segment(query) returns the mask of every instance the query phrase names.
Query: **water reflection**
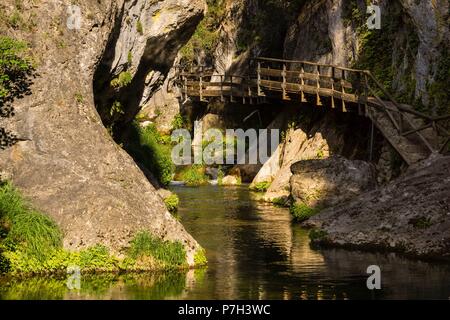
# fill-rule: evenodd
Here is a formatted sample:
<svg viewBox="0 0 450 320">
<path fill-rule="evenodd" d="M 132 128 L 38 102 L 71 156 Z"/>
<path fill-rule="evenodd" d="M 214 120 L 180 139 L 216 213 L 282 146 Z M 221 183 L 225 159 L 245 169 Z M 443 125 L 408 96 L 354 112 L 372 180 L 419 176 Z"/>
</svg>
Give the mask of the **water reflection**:
<svg viewBox="0 0 450 320">
<path fill-rule="evenodd" d="M 83 276 L 79 292 L 67 290 L 65 278 L 33 278 L 24 280 L 0 279 L 0 299 L 223 299 L 420 299 L 448 299 L 450 295 L 450 265 L 422 262 L 405 259 L 394 254 L 365 253 L 340 249 L 312 250 L 309 245 L 308 232 L 291 222 L 291 218 L 286 209 L 274 207 L 257 200 L 258 195 L 249 193 L 246 187 L 219 188 L 215 185 L 199 188 L 174 187 L 174 191 L 179 194 L 182 206 L 179 213 L 183 223 L 191 234 L 206 248 L 209 264 L 207 269 L 176 273 L 164 273 L 154 274 Z M 370 292 L 366 286 L 366 268 L 374 263 L 382 268 L 382 291 Z"/>
</svg>

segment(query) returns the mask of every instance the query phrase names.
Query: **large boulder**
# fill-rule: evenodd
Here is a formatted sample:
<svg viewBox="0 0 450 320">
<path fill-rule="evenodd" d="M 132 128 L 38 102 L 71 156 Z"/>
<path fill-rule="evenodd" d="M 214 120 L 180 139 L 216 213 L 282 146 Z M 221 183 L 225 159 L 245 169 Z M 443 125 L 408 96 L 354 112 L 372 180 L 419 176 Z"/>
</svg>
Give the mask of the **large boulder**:
<svg viewBox="0 0 450 320">
<path fill-rule="evenodd" d="M 300 202 L 305 204 L 310 207 L 324 208 L 343 203 L 363 193 L 373 189 L 376 185 L 376 174 L 373 165 L 363 161 L 351 161 L 339 156 L 334 156 L 327 159 L 306 160 L 295 163 L 290 167 L 293 175 L 290 180 L 291 190 L 291 194 L 295 202 Z"/>
<path fill-rule="evenodd" d="M 364 249 L 373 248 L 385 250 L 398 251 L 406 254 L 425 258 L 450 259 L 450 157 L 435 156 L 409 169 L 405 175 L 383 187 L 361 195 L 349 202 L 327 209 L 323 211 L 306 222 L 307 226 L 321 228 L 320 237 L 315 238 L 315 242 L 324 244 L 359 248 Z"/>
<path fill-rule="evenodd" d="M 135 87 L 141 77 L 152 70 L 149 61 L 165 63 L 170 68 L 178 50 L 188 39 L 202 15 L 205 3 L 201 0 L 135 1 L 131 2 L 82 0 L 76 2 L 81 10 L 81 28 L 72 30 L 67 27 L 69 0 L 57 2 L 45 1 L 36 5 L 31 1 L 22 1 L 21 16 L 34 20 L 33 31 L 0 27 L 7 35 L 28 41 L 37 67 L 37 75 L 31 88 L 32 94 L 14 102 L 15 116 L 6 119 L 0 117 L 0 127 L 5 127 L 22 139 L 12 147 L 0 151 L 0 167 L 1 175 L 9 178 L 30 200 L 35 207 L 51 216 L 61 228 L 64 234 L 64 246 L 68 249 L 75 250 L 101 243 L 118 253 L 122 252 L 137 231 L 147 230 L 162 239 L 182 242 L 187 250 L 189 263 L 193 264 L 193 257 L 198 244 L 168 212 L 155 190 L 130 156 L 114 142 L 101 120 L 94 104 L 93 78 L 95 73 L 106 72 L 112 77 L 123 70 L 123 64 L 131 63 Z M 6 0 L 5 14 L 13 14 L 14 0 Z M 132 90 L 136 101 L 142 100 L 143 90 Z M 100 62 L 111 61 L 109 67 L 98 68 Z M 158 71 L 162 76 L 166 67 Z M 143 30 L 138 31 L 138 20 Z M 165 41 L 170 41 L 170 45 L 164 47 Z"/>
</svg>

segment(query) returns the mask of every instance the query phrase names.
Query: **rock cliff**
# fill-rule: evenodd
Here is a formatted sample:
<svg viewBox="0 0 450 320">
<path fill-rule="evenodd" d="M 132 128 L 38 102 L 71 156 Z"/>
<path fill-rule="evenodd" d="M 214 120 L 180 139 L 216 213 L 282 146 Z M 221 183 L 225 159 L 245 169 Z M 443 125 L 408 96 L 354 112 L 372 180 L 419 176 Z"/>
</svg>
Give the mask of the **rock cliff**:
<svg viewBox="0 0 450 320">
<path fill-rule="evenodd" d="M 71 7 L 72 1 L 47 1 L 36 4 L 32 1 L 5 1 L 1 3 L 2 18 L 0 28 L 6 35 L 27 41 L 36 67 L 36 77 L 31 87 L 31 94 L 14 101 L 15 116 L 1 119 L 1 125 L 21 138 L 14 146 L 0 151 L 0 169 L 3 178 L 10 179 L 30 199 L 34 206 L 53 217 L 64 232 L 64 246 L 73 250 L 101 243 L 120 253 L 137 231 L 146 230 L 163 239 L 182 241 L 188 253 L 188 262 L 192 265 L 198 244 L 168 212 L 155 190 L 128 154 L 115 143 L 104 125 L 111 125 L 111 103 L 115 100 L 123 102 L 119 120 L 126 121 L 135 116 L 142 101 L 152 96 L 156 82 L 163 81 L 179 50 L 189 38 L 203 14 L 204 2 L 200 0 L 164 1 L 99 1 L 81 0 L 76 2 L 79 12 Z M 130 83 L 117 90 L 110 89 L 110 81 L 127 71 L 131 77 Z M 18 22 L 13 25 L 8 17 L 14 16 Z"/>
</svg>

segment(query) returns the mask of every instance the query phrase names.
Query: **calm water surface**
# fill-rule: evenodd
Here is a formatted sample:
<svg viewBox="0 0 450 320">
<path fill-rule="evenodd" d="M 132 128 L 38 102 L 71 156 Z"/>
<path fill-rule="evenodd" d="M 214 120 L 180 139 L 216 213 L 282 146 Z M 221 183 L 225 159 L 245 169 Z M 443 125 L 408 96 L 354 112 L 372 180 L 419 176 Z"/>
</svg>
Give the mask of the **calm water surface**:
<svg viewBox="0 0 450 320">
<path fill-rule="evenodd" d="M 178 186 L 172 188 L 181 198 L 180 216 L 185 227 L 207 251 L 209 265 L 207 269 L 178 273 L 145 274 L 120 276 L 82 276 L 81 291 L 69 291 L 66 286 L 66 279 L 45 277 L 22 280 L 0 279 L 0 299 L 450 299 L 450 265 L 409 260 L 393 254 L 364 253 L 339 249 L 314 250 L 309 247 L 308 231 L 292 223 L 288 210 L 258 202 L 257 195 L 249 192 L 245 186 L 225 188 L 213 186 L 190 188 Z M 374 292 L 367 289 L 366 284 L 367 277 L 366 270 L 369 265 L 380 265 L 382 272 L 382 290 Z"/>
</svg>

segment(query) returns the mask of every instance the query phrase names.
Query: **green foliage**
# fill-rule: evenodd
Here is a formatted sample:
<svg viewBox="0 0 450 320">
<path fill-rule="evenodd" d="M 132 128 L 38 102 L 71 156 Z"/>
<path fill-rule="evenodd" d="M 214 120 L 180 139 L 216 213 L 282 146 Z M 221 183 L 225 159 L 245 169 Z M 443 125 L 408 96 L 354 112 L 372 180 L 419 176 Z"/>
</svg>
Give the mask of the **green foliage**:
<svg viewBox="0 0 450 320">
<path fill-rule="evenodd" d="M 208 262 L 206 257 L 206 253 L 204 249 L 202 247 L 195 252 L 194 259 L 195 266 L 197 266 L 198 267 L 207 265 Z"/>
<path fill-rule="evenodd" d="M 7 234 L 3 242 L 6 247 L 10 249 L 20 249 L 26 253 L 36 257 L 40 260 L 45 259 L 49 251 L 53 250 L 61 245 L 62 239 L 61 233 L 54 222 L 49 218 L 31 208 L 23 199 L 19 192 L 13 188 L 10 183 L 5 183 L 0 188 L 0 214 L 1 224 L 7 226 Z"/>
<path fill-rule="evenodd" d="M 139 34 L 142 35 L 143 35 L 143 26 L 140 20 L 138 20 L 136 25 L 136 29 Z"/>
<path fill-rule="evenodd" d="M 164 198 L 164 202 L 169 212 L 174 213 L 175 213 L 178 211 L 179 201 L 179 197 L 175 194 L 173 194 L 171 195 L 165 199 Z"/>
<path fill-rule="evenodd" d="M 309 236 L 310 240 L 314 242 L 317 241 L 323 241 L 327 238 L 328 234 L 327 232 L 321 229 L 314 229 L 310 231 Z"/>
<path fill-rule="evenodd" d="M 198 186 L 205 185 L 208 183 L 209 179 L 207 175 L 206 174 L 206 170 L 204 166 L 202 165 L 193 165 L 191 166 L 185 167 L 183 171 L 180 174 L 180 176 L 181 180 L 185 182 L 187 186 Z"/>
<path fill-rule="evenodd" d="M 186 253 L 183 246 L 180 242 L 175 242 L 163 241 L 152 236 L 150 233 L 144 231 L 138 233 L 132 241 L 128 252 L 128 256 L 133 259 L 137 259 L 148 256 L 153 258 L 160 262 L 166 267 L 183 267 L 186 263 Z"/>
<path fill-rule="evenodd" d="M 184 59 L 188 61 L 193 61 L 195 57 L 195 50 L 204 50 L 207 55 L 212 55 L 213 52 L 219 40 L 219 33 L 218 28 L 225 15 L 225 1 L 221 0 L 207 0 L 208 7 L 208 11 L 203 20 L 201 21 L 189 42 L 181 49 L 181 54 Z"/>
<path fill-rule="evenodd" d="M 276 198 L 272 200 L 272 204 L 274 204 L 275 206 L 282 207 L 286 207 L 290 205 L 288 205 L 288 201 L 287 199 L 283 197 L 278 197 L 280 198 Z"/>
<path fill-rule="evenodd" d="M 0 36 L 0 105 L 8 98 L 13 97 L 23 92 L 23 84 L 33 70 L 32 64 L 29 58 L 25 55 L 28 47 L 26 43 L 8 37 Z"/>
<path fill-rule="evenodd" d="M 96 245 L 77 252 L 70 252 L 62 249 L 62 234 L 54 222 L 49 218 L 31 208 L 23 199 L 19 192 L 14 189 L 10 183 L 3 183 L 0 188 L 0 241 L 0 273 L 8 272 L 14 275 L 19 274 L 37 274 L 61 272 L 65 272 L 69 266 L 77 266 L 84 272 L 119 272 L 125 270 L 148 270 L 147 266 L 142 264 L 138 259 L 142 256 L 147 256 L 155 260 L 157 264 L 152 264 L 151 268 L 172 268 L 185 266 L 186 260 L 184 248 L 181 243 L 164 241 L 151 237 L 149 233 L 143 232 L 138 233 L 131 243 L 129 256 L 124 259 L 120 259 L 110 254 L 109 249 L 102 245 Z"/>
<path fill-rule="evenodd" d="M 155 126 L 149 126 L 145 128 L 139 128 L 138 124 L 136 126 L 139 133 L 141 149 L 142 159 L 141 157 L 142 162 L 157 178 L 163 185 L 168 185 L 172 179 L 175 169 L 174 165 L 171 158 L 171 146 L 163 143 L 167 142 L 158 132 Z"/>
<path fill-rule="evenodd" d="M 187 122 L 187 121 L 181 114 L 177 114 L 172 121 L 171 126 L 173 130 L 181 129 L 185 127 Z"/>
<path fill-rule="evenodd" d="M 320 212 L 320 210 L 316 208 L 312 208 L 303 203 L 295 203 L 290 207 L 290 211 L 294 218 L 297 222 L 302 222 L 307 220 Z"/>
<path fill-rule="evenodd" d="M 250 188 L 250 190 L 257 192 L 262 192 L 260 193 L 267 192 L 271 185 L 271 182 L 265 181 L 254 184 Z"/>
<path fill-rule="evenodd" d="M 218 171 L 218 184 L 219 186 L 223 184 L 223 179 L 225 176 L 225 174 L 223 170 L 222 166 L 219 166 Z"/>
<path fill-rule="evenodd" d="M 439 115 L 443 115 L 450 114 L 450 72 L 450 46 L 447 44 L 442 44 L 441 49 L 439 62 L 438 62 L 436 74 L 433 82 L 429 85 L 428 90 L 431 99 L 437 107 L 436 113 Z"/>
<path fill-rule="evenodd" d="M 111 107 L 110 112 L 110 116 L 113 117 L 117 115 L 123 115 L 125 113 L 123 109 L 122 104 L 118 101 L 114 101 L 113 105 Z"/>
<path fill-rule="evenodd" d="M 127 71 L 124 71 L 120 73 L 118 77 L 113 79 L 110 84 L 111 84 L 112 87 L 118 89 L 118 88 L 122 88 L 127 86 L 132 82 L 132 78 L 133 78 L 131 73 Z"/>
<path fill-rule="evenodd" d="M 127 62 L 130 67 L 132 65 L 133 57 L 132 53 L 133 52 L 129 51 L 127 57 Z"/>
<path fill-rule="evenodd" d="M 409 224 L 413 225 L 414 228 L 419 229 L 426 229 L 432 226 L 433 225 L 430 218 L 426 217 L 418 217 L 420 218 L 411 219 L 409 222 Z"/>
</svg>

